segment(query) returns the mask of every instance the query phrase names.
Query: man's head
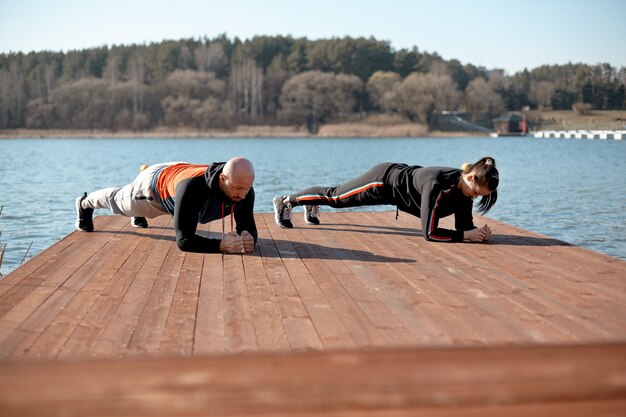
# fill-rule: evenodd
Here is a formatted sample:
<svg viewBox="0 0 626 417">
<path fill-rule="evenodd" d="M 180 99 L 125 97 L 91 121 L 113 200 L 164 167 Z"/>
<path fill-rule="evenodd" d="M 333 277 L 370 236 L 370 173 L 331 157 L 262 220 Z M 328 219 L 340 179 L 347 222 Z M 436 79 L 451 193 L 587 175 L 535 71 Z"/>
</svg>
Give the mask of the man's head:
<svg viewBox="0 0 626 417">
<path fill-rule="evenodd" d="M 229 160 L 225 165 L 222 172 L 219 177 L 219 181 L 220 187 L 226 196 L 233 202 L 238 202 L 245 198 L 246 195 L 252 186 L 255 178 L 254 167 L 250 161 L 241 157 L 236 157 Z"/>
</svg>

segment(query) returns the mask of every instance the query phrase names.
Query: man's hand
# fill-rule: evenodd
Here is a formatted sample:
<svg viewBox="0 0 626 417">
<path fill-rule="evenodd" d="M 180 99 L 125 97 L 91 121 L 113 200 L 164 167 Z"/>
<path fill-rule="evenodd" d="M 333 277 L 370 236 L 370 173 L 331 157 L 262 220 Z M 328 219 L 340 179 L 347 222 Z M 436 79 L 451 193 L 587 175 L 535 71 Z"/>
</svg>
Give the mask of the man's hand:
<svg viewBox="0 0 626 417">
<path fill-rule="evenodd" d="M 242 230 L 241 237 L 243 242 L 243 246 L 244 252 L 249 253 L 253 252 L 254 248 L 254 238 L 249 232 L 244 230 L 243 232 Z"/>
<path fill-rule="evenodd" d="M 243 240 L 241 236 L 240 236 L 235 232 L 230 232 L 224 234 L 223 238 L 220 244 L 220 251 L 228 253 L 241 253 L 244 248 Z"/>
<path fill-rule="evenodd" d="M 478 228 L 464 232 L 464 240 L 468 240 L 472 242 L 483 242 L 489 240 L 491 236 L 491 230 L 486 223 L 482 228 Z"/>
</svg>

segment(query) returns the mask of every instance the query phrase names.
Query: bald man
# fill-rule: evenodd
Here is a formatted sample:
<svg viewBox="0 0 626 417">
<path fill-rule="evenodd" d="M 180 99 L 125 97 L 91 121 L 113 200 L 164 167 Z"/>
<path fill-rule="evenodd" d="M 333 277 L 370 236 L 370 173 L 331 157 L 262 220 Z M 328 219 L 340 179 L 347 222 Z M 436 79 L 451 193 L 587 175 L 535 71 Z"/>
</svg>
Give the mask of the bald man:
<svg viewBox="0 0 626 417">
<path fill-rule="evenodd" d="M 207 165 L 196 165 L 185 162 L 172 162 L 153 165 L 143 169 L 133 182 L 123 187 L 115 187 L 99 190 L 82 196 L 76 199 L 76 230 L 90 232 L 94 230 L 92 217 L 94 209 L 105 208 L 113 213 L 130 217 L 132 227 L 149 227 L 146 219 L 166 214 L 173 215 L 177 246 L 183 251 L 205 253 L 225 252 L 230 253 L 253 252 L 257 239 L 257 231 L 253 215 L 255 194 L 252 187 L 255 177 L 254 168 L 251 162 L 245 158 L 237 157 L 225 162 L 218 162 Z M 223 230 L 222 239 L 210 239 L 196 234 L 198 223 L 204 224 L 221 218 Z M 231 230 L 234 216 L 235 230 Z M 230 216 L 229 222 L 223 220 Z"/>
</svg>

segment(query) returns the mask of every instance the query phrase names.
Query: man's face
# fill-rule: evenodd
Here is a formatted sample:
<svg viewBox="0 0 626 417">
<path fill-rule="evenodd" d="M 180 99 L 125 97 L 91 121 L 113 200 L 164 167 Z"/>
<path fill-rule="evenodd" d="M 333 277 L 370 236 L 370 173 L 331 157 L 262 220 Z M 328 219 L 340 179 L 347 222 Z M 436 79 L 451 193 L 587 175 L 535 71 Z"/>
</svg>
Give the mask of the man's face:
<svg viewBox="0 0 626 417">
<path fill-rule="evenodd" d="M 236 203 L 244 199 L 252 186 L 254 178 L 246 175 L 233 175 L 229 176 L 222 173 L 220 176 L 220 185 L 222 190 L 229 200 Z"/>
</svg>

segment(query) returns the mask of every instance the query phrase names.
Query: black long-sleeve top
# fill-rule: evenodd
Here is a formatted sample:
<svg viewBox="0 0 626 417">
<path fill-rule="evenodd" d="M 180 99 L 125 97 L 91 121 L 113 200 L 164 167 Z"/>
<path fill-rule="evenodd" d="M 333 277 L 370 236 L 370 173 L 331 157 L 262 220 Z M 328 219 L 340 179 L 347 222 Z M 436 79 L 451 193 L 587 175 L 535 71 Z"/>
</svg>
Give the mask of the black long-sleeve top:
<svg viewBox="0 0 626 417">
<path fill-rule="evenodd" d="M 386 176 L 385 184 L 391 191 L 393 200 L 398 209 L 419 217 L 421 221 L 424 238 L 430 241 L 463 241 L 464 231 L 475 229 L 472 213 L 473 203 L 473 198 L 464 195 L 458 184 L 463 171 L 455 168 L 410 166 L 405 164 L 392 164 Z M 439 219 L 452 214 L 455 215 L 455 231 L 438 227 Z"/>
<path fill-rule="evenodd" d="M 225 162 L 218 162 L 209 165 L 204 175 L 184 179 L 178 182 L 175 189 L 175 195 L 170 197 L 165 201 L 161 201 L 162 206 L 173 215 L 177 246 L 183 251 L 205 253 L 216 253 L 220 251 L 221 239 L 211 239 L 197 235 L 196 232 L 198 223 L 204 224 L 230 214 L 232 208 L 236 225 L 236 230 L 240 235 L 245 229 L 252 235 L 256 244 L 258 235 L 253 213 L 255 194 L 252 187 L 243 200 L 236 203 L 229 200 L 219 186 L 219 175 L 223 170 Z"/>
</svg>

